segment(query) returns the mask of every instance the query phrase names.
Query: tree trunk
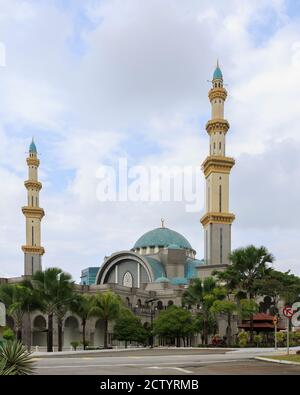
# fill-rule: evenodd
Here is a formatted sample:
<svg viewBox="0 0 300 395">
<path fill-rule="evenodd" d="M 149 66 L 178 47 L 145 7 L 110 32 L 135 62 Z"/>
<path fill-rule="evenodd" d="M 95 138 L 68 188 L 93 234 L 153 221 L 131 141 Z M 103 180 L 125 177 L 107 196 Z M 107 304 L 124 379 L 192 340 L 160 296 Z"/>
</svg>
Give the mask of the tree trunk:
<svg viewBox="0 0 300 395">
<path fill-rule="evenodd" d="M 58 351 L 62 351 L 63 341 L 62 324 L 62 319 L 60 318 L 58 318 Z"/>
<path fill-rule="evenodd" d="M 208 345 L 208 323 L 206 319 L 203 322 L 203 330 L 204 344 L 207 345 Z"/>
<path fill-rule="evenodd" d="M 83 345 L 83 349 L 86 350 L 86 320 L 82 320 L 82 328 L 83 330 L 82 335 Z"/>
<path fill-rule="evenodd" d="M 108 347 L 108 320 L 104 320 L 104 348 L 107 349 Z"/>
<path fill-rule="evenodd" d="M 254 327 L 253 314 L 251 314 L 250 317 L 250 342 L 252 345 L 253 341 L 253 337 Z"/>
<path fill-rule="evenodd" d="M 22 342 L 22 327 L 18 327 L 17 330 L 17 340 L 21 342 Z"/>
<path fill-rule="evenodd" d="M 48 323 L 47 340 L 47 352 L 52 352 L 53 350 L 53 313 L 49 313 L 48 316 Z"/>
<path fill-rule="evenodd" d="M 127 350 L 127 339 L 125 342 L 125 347 Z"/>
<path fill-rule="evenodd" d="M 231 346 L 232 340 L 232 336 L 231 319 L 231 315 L 232 314 L 228 313 L 227 320 L 227 328 L 226 332 L 227 338 L 227 345 L 230 346 Z"/>
</svg>

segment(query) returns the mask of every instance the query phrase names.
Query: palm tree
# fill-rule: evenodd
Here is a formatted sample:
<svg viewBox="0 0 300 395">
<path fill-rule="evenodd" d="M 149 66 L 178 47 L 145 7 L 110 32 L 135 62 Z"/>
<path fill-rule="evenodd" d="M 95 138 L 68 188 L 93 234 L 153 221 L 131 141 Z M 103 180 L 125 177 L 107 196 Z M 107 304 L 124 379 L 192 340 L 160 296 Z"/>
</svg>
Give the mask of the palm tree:
<svg viewBox="0 0 300 395">
<path fill-rule="evenodd" d="M 22 337 L 23 319 L 25 313 L 33 308 L 33 296 L 29 288 L 23 284 L 2 284 L 0 287 L 0 299 L 6 306 L 7 310 L 7 314 L 13 318 L 15 323 L 16 332 L 17 340 L 22 341 Z"/>
<path fill-rule="evenodd" d="M 261 280 L 270 273 L 272 269 L 267 265 L 274 261 L 273 255 L 269 253 L 267 249 L 263 246 L 258 248 L 252 245 L 242 248 L 240 248 L 233 251 L 229 256 L 232 265 L 226 270 L 222 276 L 230 283 L 236 285 L 240 299 L 243 299 L 242 295 L 244 294 L 246 298 L 252 300 L 257 296 L 258 291 L 256 286 L 257 280 Z M 253 313 L 250 316 L 250 341 L 253 342 Z"/>
<path fill-rule="evenodd" d="M 82 330 L 82 342 L 84 350 L 86 349 L 87 342 L 86 341 L 86 327 L 87 321 L 90 315 L 92 307 L 95 305 L 95 296 L 93 295 L 86 295 L 88 294 L 82 295 L 78 294 L 73 300 L 71 303 L 70 308 L 81 320 Z"/>
<path fill-rule="evenodd" d="M 109 291 L 96 295 L 94 301 L 93 306 L 90 311 L 90 316 L 94 316 L 100 318 L 104 323 L 104 348 L 108 348 L 108 322 L 114 320 L 118 317 L 120 312 L 121 302 L 120 298 L 115 294 Z"/>
<path fill-rule="evenodd" d="M 37 272 L 33 275 L 32 282 L 33 286 L 38 292 L 42 305 L 41 309 L 48 317 L 47 346 L 47 352 L 53 352 L 53 317 L 56 316 L 58 324 L 58 337 L 59 349 L 61 352 L 62 346 L 62 321 L 67 309 L 67 307 L 71 300 L 73 295 L 73 290 L 74 284 L 70 275 L 65 273 L 60 268 L 49 268 L 44 271 Z"/>
<path fill-rule="evenodd" d="M 217 286 L 215 280 L 211 277 L 206 277 L 203 282 L 201 279 L 194 279 L 184 294 L 182 300 L 184 305 L 198 305 L 201 310 L 200 316 L 198 320 L 203 330 L 202 341 L 203 339 L 204 344 L 208 345 L 208 337 L 210 330 L 214 327 L 211 324 L 213 320 L 212 314 L 210 310 L 213 304 L 217 300 L 222 300 L 225 296 L 225 292 L 223 288 Z"/>
</svg>

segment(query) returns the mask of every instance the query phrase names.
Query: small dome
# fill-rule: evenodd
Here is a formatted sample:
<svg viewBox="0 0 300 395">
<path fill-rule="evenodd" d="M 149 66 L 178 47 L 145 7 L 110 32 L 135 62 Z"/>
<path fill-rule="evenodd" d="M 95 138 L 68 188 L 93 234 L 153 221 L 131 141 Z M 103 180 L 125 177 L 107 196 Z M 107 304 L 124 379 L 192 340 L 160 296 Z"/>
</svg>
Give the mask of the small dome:
<svg viewBox="0 0 300 395">
<path fill-rule="evenodd" d="M 32 141 L 29 148 L 29 153 L 32 153 L 37 154 L 37 151 L 36 146 L 33 139 Z"/>
<path fill-rule="evenodd" d="M 223 80 L 223 77 L 222 72 L 218 64 L 214 72 L 213 76 L 213 80 L 220 79 L 218 80 Z"/>
<path fill-rule="evenodd" d="M 189 281 L 187 280 L 189 279 L 184 278 L 176 277 L 171 279 L 171 284 L 174 285 L 187 285 Z"/>
<path fill-rule="evenodd" d="M 161 227 L 150 231 L 146 233 L 138 239 L 134 246 L 135 250 L 137 248 L 153 247 L 155 246 L 164 247 L 168 247 L 171 245 L 176 245 L 177 247 L 190 250 L 192 248 L 190 244 L 186 238 L 177 232 L 165 227 Z"/>
<path fill-rule="evenodd" d="M 170 280 L 168 278 L 164 277 L 160 277 L 156 279 L 155 282 L 156 283 L 170 283 Z"/>
</svg>

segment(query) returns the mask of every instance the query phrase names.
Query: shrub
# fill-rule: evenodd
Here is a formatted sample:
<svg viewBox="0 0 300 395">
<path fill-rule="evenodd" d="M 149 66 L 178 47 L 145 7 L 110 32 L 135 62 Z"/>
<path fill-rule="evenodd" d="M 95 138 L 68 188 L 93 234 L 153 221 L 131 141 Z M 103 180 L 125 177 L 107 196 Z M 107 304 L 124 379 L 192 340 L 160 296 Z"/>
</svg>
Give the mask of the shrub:
<svg viewBox="0 0 300 395">
<path fill-rule="evenodd" d="M 0 375 L 28 375 L 33 374 L 34 369 L 33 365 L 33 361 L 30 353 L 22 343 L 18 341 L 9 341 L 0 347 Z"/>
<path fill-rule="evenodd" d="M 70 344 L 75 351 L 77 350 L 77 347 L 81 344 L 77 341 L 72 341 Z"/>
<path fill-rule="evenodd" d="M 248 342 L 248 336 L 247 332 L 243 331 L 241 332 L 239 332 L 237 336 L 238 338 L 238 342 L 240 347 L 246 347 L 246 346 Z"/>
<path fill-rule="evenodd" d="M 5 339 L 7 341 L 11 341 L 15 340 L 15 335 L 12 329 L 8 328 L 4 330 L 3 335 L 3 339 Z"/>
<path fill-rule="evenodd" d="M 283 346 L 285 342 L 286 338 L 286 334 L 283 332 L 277 332 L 276 336 L 277 338 L 277 342 L 279 346 Z"/>
<path fill-rule="evenodd" d="M 255 344 L 256 344 L 256 345 L 258 348 L 261 343 L 262 343 L 263 339 L 262 335 L 258 334 L 256 334 L 253 339 Z"/>
</svg>

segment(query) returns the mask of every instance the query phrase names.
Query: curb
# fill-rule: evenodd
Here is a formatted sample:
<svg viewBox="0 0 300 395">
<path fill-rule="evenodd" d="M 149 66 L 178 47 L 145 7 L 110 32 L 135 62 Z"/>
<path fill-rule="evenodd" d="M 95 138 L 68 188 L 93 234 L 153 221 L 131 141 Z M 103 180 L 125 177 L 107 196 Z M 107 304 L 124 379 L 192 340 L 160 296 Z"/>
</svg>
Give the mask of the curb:
<svg viewBox="0 0 300 395">
<path fill-rule="evenodd" d="M 300 362 L 296 362 L 284 360 L 272 359 L 273 358 L 259 357 L 255 357 L 256 360 L 258 360 L 280 364 L 295 365 L 300 366 Z"/>
</svg>

